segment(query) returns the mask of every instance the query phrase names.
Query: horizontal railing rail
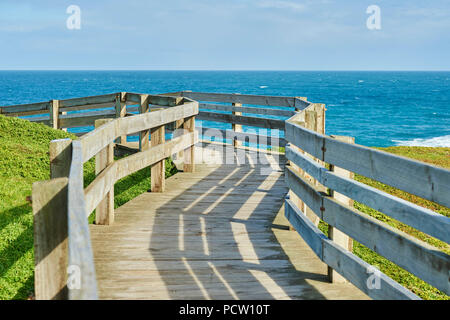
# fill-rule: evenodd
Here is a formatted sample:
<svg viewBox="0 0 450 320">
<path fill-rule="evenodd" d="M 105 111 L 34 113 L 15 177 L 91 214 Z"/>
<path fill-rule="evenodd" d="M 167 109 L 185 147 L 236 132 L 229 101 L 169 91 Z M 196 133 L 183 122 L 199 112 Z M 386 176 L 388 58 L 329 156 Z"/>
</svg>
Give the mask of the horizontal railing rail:
<svg viewBox="0 0 450 320">
<path fill-rule="evenodd" d="M 202 101 L 199 105 L 200 110 L 197 119 L 205 121 L 216 122 L 232 125 L 231 131 L 220 126 L 209 123 L 203 126 L 202 132 L 202 136 L 207 137 L 216 137 L 220 134 L 225 144 L 227 140 L 231 140 L 235 147 L 243 146 L 244 143 L 255 144 L 259 149 L 263 145 L 273 148 L 284 147 L 286 143 L 284 138 L 285 120 L 311 104 L 311 103 L 300 97 L 291 97 L 269 96 L 238 94 L 211 93 L 183 91 L 181 92 L 169 93 L 164 95 L 170 96 L 191 98 L 197 101 Z M 268 134 L 264 134 L 259 133 L 259 129 L 278 130 L 281 134 L 277 132 Z M 247 126 L 254 129 L 244 131 L 242 126 Z"/>
<path fill-rule="evenodd" d="M 86 97 L 61 100 L 51 100 L 47 102 L 41 102 L 28 104 L 0 107 L 0 114 L 7 116 L 25 117 L 28 121 L 42 123 L 57 129 L 63 129 L 94 126 L 96 120 L 100 119 L 126 117 L 140 111 L 139 106 L 139 94 L 133 93 L 122 92 L 110 94 Z M 177 97 L 170 97 L 158 95 L 149 95 L 148 98 L 150 108 L 166 108 L 182 104 L 183 98 Z M 85 134 L 87 132 L 83 132 L 77 135 Z"/>
<path fill-rule="evenodd" d="M 50 146 L 51 176 L 52 180 L 34 183 L 33 188 L 33 205 L 35 232 L 35 271 L 36 277 L 35 290 L 37 299 L 98 299 L 95 269 L 89 233 L 88 218 L 95 208 L 95 224 L 112 224 L 114 220 L 114 184 L 119 180 L 146 167 L 151 167 L 151 191 L 156 192 L 163 192 L 165 187 L 165 159 L 180 151 L 184 151 L 184 171 L 191 173 L 194 169 L 194 146 L 198 140 L 198 135 L 195 129 L 195 117 L 198 113 L 198 103 L 188 99 L 178 99 L 131 94 L 131 99 L 138 100 L 141 114 L 130 117 L 115 119 L 96 119 L 96 129 L 74 141 L 68 139 L 52 141 Z M 119 137 L 140 132 L 140 152 L 114 162 L 113 146 Z M 83 164 L 96 156 L 96 177 L 85 189 L 83 185 Z M 182 133 L 166 142 L 164 126 L 177 121 Z M 168 108 L 151 112 L 149 106 L 159 103 Z M 82 99 L 74 100 L 65 105 L 81 103 Z"/>
<path fill-rule="evenodd" d="M 430 165 L 369 148 L 349 143 L 348 139 L 338 139 L 305 127 L 305 116 L 310 111 L 308 106 L 304 111 L 305 115 L 296 114 L 286 122 L 286 156 L 290 163 L 286 168 L 285 178 L 291 194 L 286 201 L 286 216 L 299 233 L 313 250 L 330 268 L 329 275 L 336 271 L 371 297 L 379 299 L 418 299 L 413 293 L 378 271 L 381 281 L 379 288 L 371 288 L 367 285 L 368 271 L 371 266 L 353 254 L 349 245 L 353 239 L 447 294 L 450 293 L 448 273 L 450 269 L 450 256 L 440 250 L 356 209 L 351 205 L 353 200 L 360 202 L 416 229 L 448 243 L 450 239 L 450 218 L 414 204 L 359 182 L 353 180 L 349 173 L 354 172 L 426 199 L 448 207 L 450 203 L 450 171 Z M 329 225 L 329 239 L 318 228 L 318 218 Z M 328 162 L 330 169 L 325 166 Z"/>
</svg>

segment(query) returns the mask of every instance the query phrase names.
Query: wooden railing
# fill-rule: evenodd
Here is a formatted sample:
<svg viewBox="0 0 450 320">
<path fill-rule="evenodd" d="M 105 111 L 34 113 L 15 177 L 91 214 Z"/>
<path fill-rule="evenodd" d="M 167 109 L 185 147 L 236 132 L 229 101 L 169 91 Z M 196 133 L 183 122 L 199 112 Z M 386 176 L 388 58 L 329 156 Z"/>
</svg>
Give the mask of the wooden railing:
<svg viewBox="0 0 450 320">
<path fill-rule="evenodd" d="M 56 129 L 61 129 L 94 126 L 96 120 L 108 118 L 118 118 L 130 116 L 137 112 L 142 113 L 140 102 L 140 94 L 123 92 L 115 93 L 96 96 L 58 100 L 52 100 L 45 102 L 0 107 L 0 114 L 7 116 L 18 116 L 27 117 L 28 121 L 42 123 L 48 125 Z M 155 95 L 149 95 L 149 108 L 158 107 L 169 107 L 174 106 L 180 103 L 181 98 L 175 99 L 172 97 L 171 101 L 166 103 L 167 97 Z M 82 135 L 88 132 L 81 132 L 76 135 Z"/>
<path fill-rule="evenodd" d="M 246 142 L 250 142 L 259 146 L 263 145 L 275 147 L 284 147 L 286 143 L 283 134 L 267 135 L 257 133 L 255 130 L 243 132 L 242 126 L 247 126 L 255 128 L 274 129 L 284 132 L 286 119 L 292 116 L 310 104 L 300 97 L 265 96 L 255 95 L 212 93 L 208 93 L 186 91 L 164 94 L 173 96 L 189 98 L 200 102 L 198 120 L 202 120 L 232 124 L 231 130 L 226 130 L 211 126 L 202 125 L 198 130 L 202 136 L 210 136 L 215 137 L 219 134 L 225 140 L 232 140 L 234 146 L 240 146 Z"/>
<path fill-rule="evenodd" d="M 138 103 L 142 114 L 124 118 L 96 120 L 96 129 L 77 140 L 53 140 L 50 146 L 51 180 L 33 184 L 34 239 L 35 247 L 35 293 L 37 299 L 98 299 L 96 277 L 88 226 L 88 217 L 96 208 L 96 224 L 112 224 L 114 220 L 114 185 L 119 179 L 151 165 L 151 188 L 153 192 L 163 192 L 165 175 L 164 160 L 174 154 L 184 150 L 184 170 L 191 173 L 194 169 L 194 146 L 198 139 L 195 129 L 195 117 L 198 113 L 198 103 L 188 99 L 137 94 L 127 94 L 128 98 Z M 139 132 L 140 138 L 140 152 L 116 161 L 113 155 L 113 145 L 117 138 Z M 83 164 L 96 156 L 96 178 L 87 188 L 83 189 Z M 184 133 L 165 142 L 165 125 L 181 121 Z M 167 108 L 149 113 L 149 104 Z M 149 139 L 150 131 L 152 135 L 151 146 Z"/>
<path fill-rule="evenodd" d="M 303 111 L 290 118 L 286 123 L 286 155 L 291 165 L 286 167 L 285 179 L 291 192 L 285 203 L 285 214 L 287 218 L 320 259 L 328 265 L 330 280 L 334 282 L 342 282 L 346 279 L 374 299 L 419 299 L 416 295 L 353 254 L 351 244 L 353 239 L 447 294 L 450 294 L 449 276 L 450 264 L 450 256 L 439 250 L 353 208 L 352 201 L 356 200 L 395 219 L 445 242 L 450 243 L 450 218 L 444 216 L 353 180 L 351 171 L 445 206 L 450 207 L 450 171 L 377 150 L 353 144 L 351 138 L 326 136 L 319 130 L 309 127 L 308 118 L 319 112 L 316 105 L 310 105 Z M 318 228 L 319 218 L 329 225 L 329 238 L 324 235 Z M 377 277 L 378 285 L 374 287 L 368 284 L 370 275 Z"/>
<path fill-rule="evenodd" d="M 152 166 L 152 191 L 164 192 L 164 158 L 183 151 L 184 170 L 190 172 L 194 170 L 193 152 L 198 133 L 207 136 L 218 132 L 237 147 L 246 141 L 256 141 L 260 145 L 285 147 L 289 164 L 286 168 L 286 182 L 290 190 L 285 206 L 286 217 L 320 259 L 329 266 L 329 276 L 332 283 L 349 281 L 374 299 L 417 299 L 417 296 L 352 253 L 352 238 L 449 295 L 450 257 L 439 250 L 353 208 L 353 199 L 446 243 L 450 241 L 450 219 L 444 216 L 353 180 L 353 172 L 445 206 L 450 207 L 450 171 L 355 144 L 353 137 L 325 136 L 325 105 L 308 102 L 305 98 L 191 92 L 184 91 L 155 96 L 130 93 L 121 93 L 0 108 L 2 114 L 17 116 L 48 113 L 45 117 L 31 119 L 59 128 L 93 125 L 97 128 L 76 141 L 67 140 L 53 141 L 50 146 L 51 180 L 33 184 L 33 209 L 35 216 L 36 297 L 40 299 L 59 298 L 83 299 L 97 297 L 95 274 L 89 238 L 87 217 L 96 208 L 96 224 L 111 224 L 114 219 L 113 201 L 115 181 L 145 167 Z M 113 157 L 113 144 L 125 140 L 127 135 L 139 133 L 140 152 L 117 161 Z M 96 179 L 83 190 L 83 163 L 96 156 Z M 242 132 L 242 125 L 284 131 L 284 137 L 264 136 L 258 133 Z M 231 130 L 203 126 L 195 130 L 195 119 L 231 124 Z M 189 132 L 166 142 L 164 131 L 183 128 Z M 71 287 L 76 287 L 76 275 L 78 271 L 82 273 L 81 289 L 70 289 L 66 284 L 73 280 Z M 328 224 L 328 237 L 318 229 L 320 219 Z M 380 287 L 373 288 L 367 285 L 370 276 L 376 276 Z M 69 114 L 65 112 L 85 110 L 85 112 Z M 100 112 L 87 110 L 103 108 Z"/>
</svg>

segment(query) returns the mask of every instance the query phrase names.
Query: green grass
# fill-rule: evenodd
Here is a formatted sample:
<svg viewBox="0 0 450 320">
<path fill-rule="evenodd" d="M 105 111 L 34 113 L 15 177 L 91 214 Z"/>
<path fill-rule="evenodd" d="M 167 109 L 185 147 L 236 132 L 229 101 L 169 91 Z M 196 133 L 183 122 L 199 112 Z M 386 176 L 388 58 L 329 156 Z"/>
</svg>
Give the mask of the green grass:
<svg viewBox="0 0 450 320">
<path fill-rule="evenodd" d="M 26 197 L 31 195 L 32 182 L 49 179 L 49 158 L 48 154 L 49 142 L 54 139 L 73 138 L 70 134 L 60 131 L 53 130 L 46 126 L 32 123 L 19 119 L 0 116 L 0 299 L 25 299 L 33 292 L 33 222 L 31 205 L 26 201 Z"/>
<path fill-rule="evenodd" d="M 74 135 L 58 130 L 54 130 L 46 126 L 15 118 L 8 118 L 0 115 L 0 300 L 19 299 L 26 299 L 32 295 L 34 288 L 33 225 L 32 210 L 31 205 L 26 201 L 26 197 L 31 195 L 32 182 L 49 179 L 49 144 L 51 140 L 66 138 L 77 139 Z M 146 168 L 118 181 L 115 185 L 115 207 L 118 207 L 142 193 L 150 189 L 150 169 Z M 86 186 L 95 178 L 95 161 L 92 159 L 85 164 L 84 173 Z M 170 160 L 166 160 L 166 177 L 173 175 L 178 171 Z M 91 215 L 90 221 L 91 223 L 95 215 Z"/>
<path fill-rule="evenodd" d="M 32 294 L 34 282 L 33 273 L 33 228 L 31 207 L 25 198 L 31 194 L 31 184 L 36 181 L 49 179 L 49 159 L 48 154 L 49 142 L 54 139 L 68 138 L 77 139 L 73 135 L 38 124 L 15 118 L 7 118 L 0 115 L 0 299 L 26 299 Z M 383 272 L 424 299 L 450 299 L 448 296 L 358 243 L 354 241 L 354 253 L 366 261 L 376 266 Z M 117 182 L 115 186 L 115 208 L 122 205 L 150 188 L 150 169 L 146 168 Z M 413 158 L 450 169 L 450 148 L 393 147 L 380 149 L 396 154 Z M 420 232 L 362 204 L 355 202 L 355 207 L 363 212 L 389 224 L 441 249 L 448 254 L 450 250 L 447 244 Z M 355 179 L 442 214 L 450 218 L 450 209 L 444 207 L 361 176 L 356 175 Z M 88 185 L 95 177 L 95 162 L 91 160 L 85 164 L 85 184 Z M 176 173 L 176 169 L 171 161 L 166 161 L 166 177 Z M 327 234 L 327 225 L 321 222 L 320 229 Z M 92 214 L 89 221 L 93 220 Z"/>
</svg>

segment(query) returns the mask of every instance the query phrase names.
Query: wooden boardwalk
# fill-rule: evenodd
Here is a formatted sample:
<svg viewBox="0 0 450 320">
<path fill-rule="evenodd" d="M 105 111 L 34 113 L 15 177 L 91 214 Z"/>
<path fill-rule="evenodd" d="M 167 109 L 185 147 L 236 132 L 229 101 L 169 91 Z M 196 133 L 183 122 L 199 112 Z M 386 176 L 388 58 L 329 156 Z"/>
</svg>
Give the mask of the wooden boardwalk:
<svg viewBox="0 0 450 320">
<path fill-rule="evenodd" d="M 195 173 L 179 173 L 166 180 L 166 193 L 145 193 L 116 210 L 116 220 L 112 226 L 91 225 L 91 234 L 100 299 L 367 299 L 366 295 L 351 284 L 330 284 L 327 275 L 327 266 L 321 262 L 297 232 L 289 230 L 288 223 L 284 216 L 284 198 L 288 191 L 284 179 L 284 155 L 274 156 L 248 151 L 233 151 L 231 164 L 229 157 L 228 164 L 197 165 Z M 204 149 L 198 148 L 202 155 L 213 154 L 217 150 L 207 153 Z"/>
<path fill-rule="evenodd" d="M 327 136 L 325 130 L 325 104 L 308 102 L 306 98 L 183 91 L 158 95 L 125 92 L 4 107 L 0 107 L 0 113 L 10 116 L 41 115 L 29 119 L 60 129 L 95 125 L 96 129 L 75 140 L 55 140 L 50 143 L 50 180 L 34 183 L 32 192 L 36 299 L 281 299 L 420 299 L 416 294 L 351 252 L 354 240 L 443 292 L 450 295 L 450 256 L 439 249 L 353 207 L 352 202 L 356 201 L 444 242 L 450 243 L 450 219 L 438 213 L 354 180 L 353 175 L 358 174 L 446 207 L 450 207 L 450 171 L 424 163 L 355 144 L 353 137 Z M 151 193 L 143 194 L 114 210 L 114 183 L 151 165 Z M 175 155 L 177 167 L 184 171 L 165 181 L 164 160 Z M 256 146 L 284 147 L 285 155 L 269 154 L 239 147 L 246 144 Z M 83 164 L 95 158 L 95 178 L 88 186 L 84 185 Z M 119 145 L 126 142 L 126 137 L 139 134 L 139 152 Z M 317 227 L 319 218 L 328 224 L 327 236 Z M 96 225 L 89 227 L 87 218 L 95 210 Z M 114 160 L 114 151 L 128 155 L 120 159 Z M 207 137 L 215 143 L 199 142 Z M 196 127 L 196 120 L 202 120 L 201 126 Z M 243 125 L 254 129 L 243 131 Z M 166 141 L 169 131 L 174 134 Z"/>
</svg>

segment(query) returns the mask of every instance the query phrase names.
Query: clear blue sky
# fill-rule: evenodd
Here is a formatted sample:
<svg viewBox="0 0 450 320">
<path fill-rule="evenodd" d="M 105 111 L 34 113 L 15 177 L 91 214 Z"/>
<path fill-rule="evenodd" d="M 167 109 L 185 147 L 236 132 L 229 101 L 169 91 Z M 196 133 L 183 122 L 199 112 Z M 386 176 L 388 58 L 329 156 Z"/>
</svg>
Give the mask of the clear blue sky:
<svg viewBox="0 0 450 320">
<path fill-rule="evenodd" d="M 0 0 L 0 69 L 113 69 L 266 70 L 450 70 L 450 0 L 381 0 L 207 0 L 19 0 Z M 66 28 L 67 7 L 73 4 L 81 7 L 81 30 L 70 30 Z M 381 30 L 370 30 L 366 27 L 367 7 L 374 4 L 381 8 Z"/>
</svg>

